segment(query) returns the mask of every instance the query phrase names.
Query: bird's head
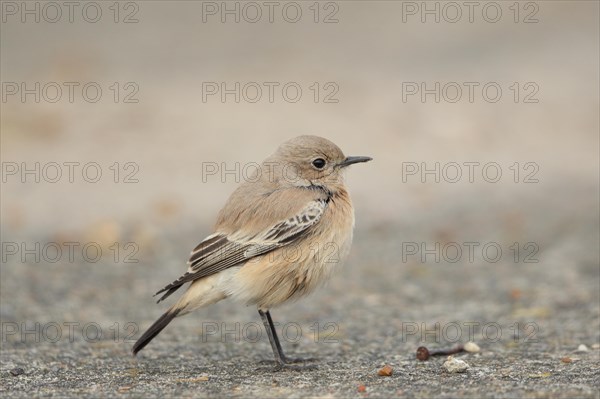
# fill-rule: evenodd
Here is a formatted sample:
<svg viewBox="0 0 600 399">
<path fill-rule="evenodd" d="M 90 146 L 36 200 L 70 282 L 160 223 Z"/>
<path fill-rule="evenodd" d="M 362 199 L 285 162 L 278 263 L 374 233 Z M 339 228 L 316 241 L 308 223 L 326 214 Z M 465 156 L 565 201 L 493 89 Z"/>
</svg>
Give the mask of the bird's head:
<svg viewBox="0 0 600 399">
<path fill-rule="evenodd" d="M 330 141 L 321 137 L 307 135 L 294 138 L 282 144 L 273 155 L 263 162 L 263 168 L 271 169 L 273 174 L 271 176 L 278 180 L 280 184 L 296 186 L 321 186 L 333 191 L 343 184 L 343 173 L 347 166 L 357 163 L 369 161 L 373 159 L 365 156 L 345 156 L 339 147 Z"/>
</svg>

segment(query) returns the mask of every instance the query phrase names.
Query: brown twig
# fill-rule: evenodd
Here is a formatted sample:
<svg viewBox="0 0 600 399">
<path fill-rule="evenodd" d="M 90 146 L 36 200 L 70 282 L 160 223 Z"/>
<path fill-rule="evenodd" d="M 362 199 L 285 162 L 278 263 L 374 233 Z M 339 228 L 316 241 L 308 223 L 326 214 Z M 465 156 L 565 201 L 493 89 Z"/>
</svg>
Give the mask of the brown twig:
<svg viewBox="0 0 600 399">
<path fill-rule="evenodd" d="M 425 361 L 431 356 L 447 356 L 459 353 L 464 351 L 464 345 L 458 345 L 453 348 L 446 350 L 437 350 L 429 351 L 427 347 L 422 346 L 417 349 L 416 356 L 418 360 Z"/>
</svg>

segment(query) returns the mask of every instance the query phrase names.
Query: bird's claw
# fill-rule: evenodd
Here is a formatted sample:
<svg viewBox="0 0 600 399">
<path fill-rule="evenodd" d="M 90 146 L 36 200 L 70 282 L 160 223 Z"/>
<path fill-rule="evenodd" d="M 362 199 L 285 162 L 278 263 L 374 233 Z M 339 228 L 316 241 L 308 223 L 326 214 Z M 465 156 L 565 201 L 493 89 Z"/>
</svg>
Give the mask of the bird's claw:
<svg viewBox="0 0 600 399">
<path fill-rule="evenodd" d="M 295 364 L 300 363 L 313 362 L 317 360 L 316 358 L 293 358 L 285 357 L 283 361 L 283 363 L 288 364 Z"/>
<path fill-rule="evenodd" d="M 302 371 L 313 370 L 317 369 L 317 366 L 313 364 L 305 364 L 301 365 L 285 363 L 279 363 L 274 367 L 273 371 L 275 372 L 288 371 Z"/>
</svg>

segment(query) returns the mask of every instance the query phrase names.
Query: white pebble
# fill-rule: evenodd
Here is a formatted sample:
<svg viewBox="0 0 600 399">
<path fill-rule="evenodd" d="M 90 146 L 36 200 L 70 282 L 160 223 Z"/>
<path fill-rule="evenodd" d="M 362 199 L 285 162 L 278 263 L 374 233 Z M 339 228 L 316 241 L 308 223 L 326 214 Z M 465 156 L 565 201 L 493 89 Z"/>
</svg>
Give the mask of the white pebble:
<svg viewBox="0 0 600 399">
<path fill-rule="evenodd" d="M 592 345 L 592 349 L 600 349 L 600 344 L 596 343 Z"/>
<path fill-rule="evenodd" d="M 459 359 L 455 359 L 453 356 L 449 356 L 445 362 L 443 363 L 443 367 L 450 373 L 462 373 L 469 369 L 469 365 L 464 361 Z"/>
<path fill-rule="evenodd" d="M 481 349 L 480 348 L 476 343 L 472 342 L 467 342 L 464 346 L 464 350 L 471 353 L 476 353 L 480 352 Z"/>
<path fill-rule="evenodd" d="M 588 347 L 584 344 L 580 344 L 577 349 L 576 352 L 587 352 L 589 351 Z"/>
</svg>

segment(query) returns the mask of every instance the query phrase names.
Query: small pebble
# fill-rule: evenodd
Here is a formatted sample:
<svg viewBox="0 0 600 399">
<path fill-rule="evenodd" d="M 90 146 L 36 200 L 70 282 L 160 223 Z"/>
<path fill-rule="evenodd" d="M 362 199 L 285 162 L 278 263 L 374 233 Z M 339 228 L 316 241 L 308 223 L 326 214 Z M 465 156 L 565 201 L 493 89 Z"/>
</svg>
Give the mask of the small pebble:
<svg viewBox="0 0 600 399">
<path fill-rule="evenodd" d="M 464 361 L 459 359 L 455 359 L 453 356 L 449 356 L 445 362 L 443 363 L 443 367 L 450 373 L 462 373 L 469 369 L 469 365 Z"/>
<path fill-rule="evenodd" d="M 561 362 L 566 363 L 572 363 L 573 360 L 569 357 L 562 357 L 561 360 Z"/>
<path fill-rule="evenodd" d="M 416 358 L 421 361 L 423 361 L 428 360 L 428 359 L 430 356 L 429 350 L 425 347 L 422 346 L 418 348 L 416 354 Z"/>
<path fill-rule="evenodd" d="M 592 349 L 600 349 L 600 344 L 596 343 L 592 345 Z"/>
<path fill-rule="evenodd" d="M 584 344 L 580 344 L 577 349 L 576 352 L 587 352 L 589 351 L 588 347 Z"/>
<path fill-rule="evenodd" d="M 360 393 L 366 392 L 366 386 L 364 385 L 359 385 L 357 390 L 359 391 L 357 392 L 362 392 Z"/>
<path fill-rule="evenodd" d="M 22 368 L 12 368 L 14 369 L 10 370 L 10 374 L 14 376 L 17 376 L 25 373 L 24 369 Z"/>
<path fill-rule="evenodd" d="M 386 365 L 378 371 L 378 375 L 381 376 L 390 376 L 393 374 L 393 370 L 391 366 L 387 365 Z"/>
<path fill-rule="evenodd" d="M 480 347 L 475 343 L 473 342 L 467 342 L 464 346 L 464 350 L 471 353 L 477 353 L 481 351 Z"/>
</svg>

